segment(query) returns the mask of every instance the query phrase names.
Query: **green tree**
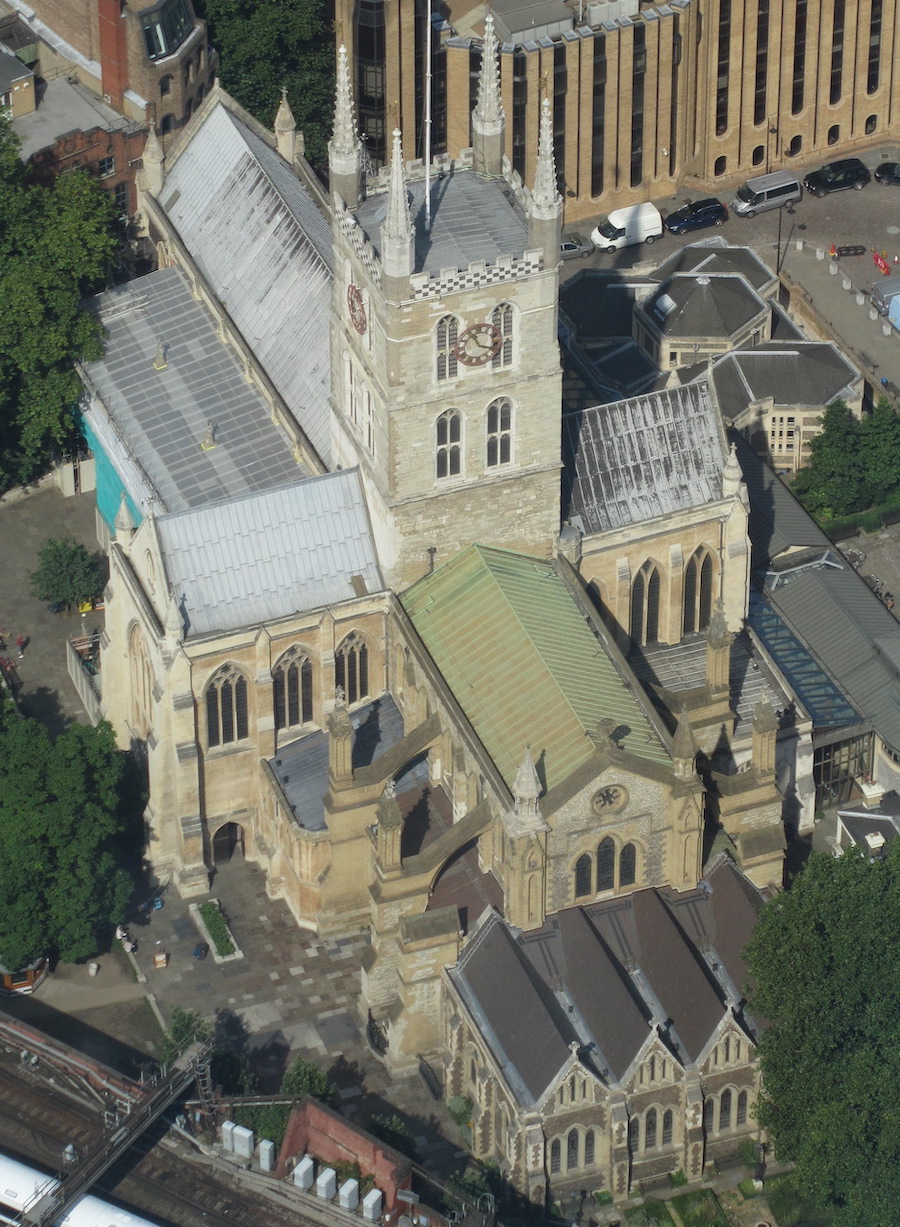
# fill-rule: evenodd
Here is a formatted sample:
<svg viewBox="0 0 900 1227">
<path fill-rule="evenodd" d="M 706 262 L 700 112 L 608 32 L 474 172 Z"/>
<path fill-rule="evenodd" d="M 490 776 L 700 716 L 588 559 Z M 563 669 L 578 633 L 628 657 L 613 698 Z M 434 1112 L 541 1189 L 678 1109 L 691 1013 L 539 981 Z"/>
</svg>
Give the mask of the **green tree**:
<svg viewBox="0 0 900 1227">
<path fill-rule="evenodd" d="M 860 467 L 864 482 L 863 492 L 864 508 L 885 503 L 894 497 L 900 487 L 900 419 L 889 402 L 882 396 L 868 416 L 862 420 L 860 434 Z"/>
<path fill-rule="evenodd" d="M 48 539 L 40 549 L 38 555 L 39 565 L 31 575 L 33 595 L 40 600 L 61 603 L 68 608 L 99 596 L 102 591 L 104 582 L 100 566 L 83 545 L 68 537 Z"/>
<path fill-rule="evenodd" d="M 207 1042 L 212 1041 L 214 1028 L 211 1023 L 203 1019 L 198 1011 L 173 1006 L 170 1026 L 164 1037 L 162 1059 L 165 1064 L 177 1059 L 194 1041 Z"/>
<path fill-rule="evenodd" d="M 9 701 L 0 697 L 0 961 L 7 967 L 19 967 L 38 955 L 55 950 L 64 961 L 80 960 L 98 952 L 110 928 L 123 914 L 132 889 L 129 854 L 124 846 L 127 829 L 125 754 L 117 749 L 112 727 L 104 722 L 95 728 L 75 724 L 52 742 L 45 727 L 34 720 L 21 718 Z"/>
<path fill-rule="evenodd" d="M 332 119 L 334 96 L 334 45 L 325 0 L 203 0 L 201 7 L 210 25 L 211 39 L 220 56 L 220 78 L 225 89 L 267 128 L 272 129 L 283 86 L 299 129 L 304 133 L 307 158 L 314 163 L 324 163 Z"/>
<path fill-rule="evenodd" d="M 809 512 L 821 519 L 827 519 L 865 509 L 867 505 L 864 476 L 860 454 L 861 427 L 843 400 L 837 399 L 827 406 L 820 420 L 821 432 L 810 442 L 810 457 L 807 465 L 798 471 L 792 486 L 793 493 Z"/>
<path fill-rule="evenodd" d="M 7 118 L 0 113 L 0 301 L 5 305 L 0 313 L 0 434 L 5 442 L 0 457 L 0 490 L 17 480 L 27 480 L 44 467 L 53 449 L 71 445 L 78 435 L 72 411 L 83 390 L 73 362 L 100 357 L 102 350 L 102 330 L 97 319 L 81 308 L 82 297 L 108 270 L 116 247 L 114 202 L 87 174 L 77 171 L 60 177 L 50 188 L 30 183 L 18 155 L 18 143 Z"/>
<path fill-rule="evenodd" d="M 815 852 L 790 889 L 765 905 L 746 955 L 752 978 L 751 1007 L 768 1024 L 759 1038 L 764 1089 L 759 1106 L 760 1121 L 771 1133 L 779 1159 L 796 1161 L 798 1186 L 821 1211 L 833 1213 L 834 1227 L 894 1227 L 900 1223 L 900 958 L 896 935 L 900 922 L 900 839 L 884 859 L 871 862 L 857 849 L 838 858 Z"/>
<path fill-rule="evenodd" d="M 315 1062 L 297 1057 L 287 1069 L 282 1079 L 281 1090 L 282 1095 L 300 1096 L 309 1095 L 327 1105 L 332 1105 L 335 1097 L 335 1088 L 325 1071 Z"/>
<path fill-rule="evenodd" d="M 409 1127 L 395 1112 L 391 1114 L 378 1114 L 372 1117 L 365 1127 L 370 1134 L 415 1162 L 418 1160 L 418 1150 L 412 1132 Z"/>
</svg>

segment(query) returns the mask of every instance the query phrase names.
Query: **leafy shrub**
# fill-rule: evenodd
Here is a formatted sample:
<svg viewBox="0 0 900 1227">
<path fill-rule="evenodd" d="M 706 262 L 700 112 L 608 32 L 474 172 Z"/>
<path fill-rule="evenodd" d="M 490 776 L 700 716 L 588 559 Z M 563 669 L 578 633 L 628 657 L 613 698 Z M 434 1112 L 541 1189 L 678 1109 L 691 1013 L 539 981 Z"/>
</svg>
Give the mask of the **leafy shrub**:
<svg viewBox="0 0 900 1227">
<path fill-rule="evenodd" d="M 418 1161 L 418 1151 L 412 1134 L 409 1128 L 397 1114 L 388 1115 L 382 1114 L 373 1116 L 365 1127 L 375 1137 L 413 1161 Z"/>
<path fill-rule="evenodd" d="M 235 947 L 229 933 L 228 928 L 217 901 L 209 900 L 199 905 L 199 913 L 220 957 L 225 957 L 235 952 Z"/>
<path fill-rule="evenodd" d="M 281 1093 L 298 1097 L 308 1095 L 328 1106 L 333 1104 L 335 1096 L 335 1088 L 325 1071 L 315 1062 L 297 1056 L 285 1072 L 281 1085 Z"/>
<path fill-rule="evenodd" d="M 684 1187 L 688 1182 L 688 1178 L 683 1169 L 679 1169 L 669 1175 L 670 1182 L 673 1187 Z"/>
<path fill-rule="evenodd" d="M 268 1104 L 251 1106 L 243 1105 L 235 1105 L 234 1118 L 237 1123 L 254 1130 L 258 1139 L 270 1139 L 276 1145 L 276 1150 L 280 1149 L 286 1131 L 290 1110 L 287 1105 Z"/>
<path fill-rule="evenodd" d="M 465 1096 L 457 1096 L 447 1100 L 447 1106 L 452 1118 L 459 1128 L 465 1128 L 469 1126 L 472 1118 L 473 1106 L 471 1099 Z"/>
</svg>

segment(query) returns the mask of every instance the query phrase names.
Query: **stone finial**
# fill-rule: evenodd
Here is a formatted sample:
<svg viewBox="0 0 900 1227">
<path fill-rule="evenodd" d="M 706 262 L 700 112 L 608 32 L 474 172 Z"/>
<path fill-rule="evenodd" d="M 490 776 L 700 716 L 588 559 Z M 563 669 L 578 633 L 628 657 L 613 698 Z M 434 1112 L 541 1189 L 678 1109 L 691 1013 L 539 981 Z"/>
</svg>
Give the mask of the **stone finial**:
<svg viewBox="0 0 900 1227">
<path fill-rule="evenodd" d="M 515 813 L 520 816 L 539 816 L 538 800 L 541 794 L 541 783 L 534 764 L 529 745 L 526 749 L 514 781 L 512 791 L 515 804 Z"/>
<path fill-rule="evenodd" d="M 541 106 L 537 167 L 534 186 L 531 196 L 531 204 L 530 213 L 532 217 L 544 220 L 554 220 L 561 215 L 562 199 L 558 191 L 553 142 L 550 101 L 545 97 Z"/>
<path fill-rule="evenodd" d="M 293 165 L 296 148 L 296 140 L 297 128 L 295 118 L 288 102 L 286 87 L 282 87 L 280 104 L 275 118 L 274 131 L 278 151 L 289 164 Z"/>
<path fill-rule="evenodd" d="M 178 644 L 184 639 L 184 617 L 173 591 L 170 595 L 167 606 L 164 625 L 165 638 Z"/>
<path fill-rule="evenodd" d="M 385 284 L 386 297 L 401 301 L 408 294 L 408 279 L 413 270 L 413 246 L 414 232 L 411 219 L 404 167 L 400 130 L 394 128 L 387 210 L 382 230 L 382 268 L 384 277 L 393 281 L 394 285 Z"/>
<path fill-rule="evenodd" d="M 740 495 L 743 482 L 743 473 L 736 452 L 736 445 L 733 441 L 722 473 L 723 498 L 730 498 Z"/>
<path fill-rule="evenodd" d="M 387 781 L 380 801 L 377 808 L 377 819 L 380 826 L 390 828 L 401 826 L 403 821 L 396 795 L 394 780 L 392 778 Z"/>
<path fill-rule="evenodd" d="M 505 115 L 501 100 L 499 68 L 497 56 L 498 44 L 494 29 L 493 15 L 488 11 L 486 18 L 477 98 L 474 116 L 482 125 L 504 123 Z"/>
<path fill-rule="evenodd" d="M 129 507 L 126 494 L 123 489 L 114 524 L 115 536 L 120 542 L 129 540 L 136 526 Z"/>
<path fill-rule="evenodd" d="M 710 617 L 706 632 L 707 642 L 713 646 L 723 646 L 731 643 L 732 636 L 728 628 L 724 612 L 724 602 L 720 596 Z"/>
<path fill-rule="evenodd" d="M 151 118 L 142 156 L 142 179 L 145 190 L 156 197 L 162 189 L 165 177 L 165 154 L 157 133 L 155 121 Z"/>
<path fill-rule="evenodd" d="M 694 773 L 696 756 L 698 748 L 686 707 L 683 707 L 680 713 L 672 744 L 672 753 L 676 776 L 681 779 L 688 778 Z"/>
<path fill-rule="evenodd" d="M 349 67 L 346 46 L 339 47 L 336 80 L 336 90 L 333 132 L 330 144 L 330 150 L 337 154 L 353 156 L 357 154 L 360 142 L 356 127 L 353 97 L 351 88 Z"/>
</svg>

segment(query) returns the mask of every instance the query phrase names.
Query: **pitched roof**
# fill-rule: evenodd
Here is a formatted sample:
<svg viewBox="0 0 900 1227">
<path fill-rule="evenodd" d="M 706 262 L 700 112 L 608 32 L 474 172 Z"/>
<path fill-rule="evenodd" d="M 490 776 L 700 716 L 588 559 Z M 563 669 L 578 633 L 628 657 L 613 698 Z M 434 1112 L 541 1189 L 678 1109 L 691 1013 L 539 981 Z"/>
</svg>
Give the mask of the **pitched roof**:
<svg viewBox="0 0 900 1227">
<path fill-rule="evenodd" d="M 715 236 L 682 248 L 660 264 L 653 274 L 654 279 L 661 282 L 679 273 L 688 273 L 708 275 L 719 273 L 739 273 L 758 292 L 762 292 L 775 285 L 776 278 L 772 269 L 749 247 L 729 245 L 721 236 Z"/>
<path fill-rule="evenodd" d="M 735 444 L 750 502 L 749 527 L 754 568 L 759 569 L 785 552 L 806 547 L 832 548 L 830 540 L 815 523 L 771 469 L 737 432 L 730 435 Z"/>
<path fill-rule="evenodd" d="M 683 385 L 567 414 L 563 417 L 563 517 L 580 523 L 587 534 L 638 523 L 722 499 L 722 473 L 727 453 L 719 415 L 712 401 L 706 381 Z"/>
<path fill-rule="evenodd" d="M 530 746 L 542 784 L 548 791 L 589 760 L 594 750 L 590 735 L 606 717 L 629 729 L 620 742 L 628 752 L 661 765 L 670 765 L 669 754 L 639 697 L 640 687 L 629 684 L 587 622 L 576 601 L 551 562 L 475 544 L 404 593 L 400 599 L 421 638 L 507 784 L 512 785 L 526 745 Z"/>
<path fill-rule="evenodd" d="M 719 273 L 711 275 L 698 275 L 688 273 L 674 275 L 638 307 L 661 333 L 670 338 L 730 338 L 769 308 L 742 275 Z"/>
<path fill-rule="evenodd" d="M 724 853 L 707 872 L 706 877 L 711 889 L 710 902 L 715 923 L 714 947 L 739 995 L 744 997 L 748 975 L 744 952 L 763 902 L 759 891 Z"/>
<path fill-rule="evenodd" d="M 106 292 L 90 302 L 107 333 L 103 358 L 84 366 L 88 381 L 103 402 L 90 404 L 84 415 L 114 464 L 121 482 L 141 512 L 177 512 L 280 485 L 304 476 L 304 470 L 294 459 L 287 436 L 273 421 L 264 399 L 244 377 L 233 350 L 221 340 L 205 307 L 193 297 L 184 274 L 178 268 L 169 266 Z M 214 447 L 203 447 L 211 429 Z"/>
<path fill-rule="evenodd" d="M 358 575 L 370 593 L 383 589 L 358 470 L 349 469 L 173 515 L 161 516 L 155 522 L 166 574 L 185 617 L 186 633 L 191 636 L 265 623 L 305 610 L 337 604 L 357 595 L 352 580 Z"/>
<path fill-rule="evenodd" d="M 168 169 L 160 203 L 190 253 L 326 465 L 330 454 L 330 361 L 329 328 L 332 287 L 330 228 L 307 188 L 274 150 L 220 101 L 208 110 L 178 149 Z"/>
<path fill-rule="evenodd" d="M 776 405 L 821 407 L 841 395 L 860 375 L 833 343 L 813 341 L 764 343 L 750 350 L 737 350 L 719 359 L 713 367 L 710 376 L 720 409 L 727 418 L 734 418 L 752 402 L 772 398 Z"/>
</svg>

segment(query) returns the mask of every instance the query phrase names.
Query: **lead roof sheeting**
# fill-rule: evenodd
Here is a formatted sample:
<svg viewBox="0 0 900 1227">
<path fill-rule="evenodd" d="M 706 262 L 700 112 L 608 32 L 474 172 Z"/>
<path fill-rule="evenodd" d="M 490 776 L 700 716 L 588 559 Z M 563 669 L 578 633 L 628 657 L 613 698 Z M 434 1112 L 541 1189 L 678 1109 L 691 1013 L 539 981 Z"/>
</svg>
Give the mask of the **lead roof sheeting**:
<svg viewBox="0 0 900 1227">
<path fill-rule="evenodd" d="M 719 420 L 705 380 L 564 415 L 563 424 L 565 518 L 580 516 L 587 533 L 603 532 L 716 501 L 722 498 L 722 471 L 726 458 Z"/>
<path fill-rule="evenodd" d="M 370 593 L 383 590 L 358 471 L 354 468 L 302 481 L 289 486 L 157 519 L 157 528 L 168 579 L 180 603 L 183 597 L 189 635 L 199 635 L 270 622 L 295 613 L 340 603 L 353 597 L 352 576 L 360 575 Z"/>
<path fill-rule="evenodd" d="M 243 375 L 232 350 L 221 341 L 206 308 L 193 298 L 182 271 L 170 266 L 98 296 L 91 304 L 107 332 L 104 356 L 84 369 L 104 404 L 90 411 L 99 420 L 105 410 L 167 512 L 180 511 L 292 481 L 305 474 L 292 455 L 287 437 L 272 421 L 267 404 Z M 215 446 L 206 450 L 202 445 L 212 425 Z M 153 366 L 162 345 L 163 370 Z M 124 481 L 132 495 L 140 483 Z"/>
<path fill-rule="evenodd" d="M 196 262 L 326 466 L 330 455 L 330 360 L 329 329 L 332 287 L 330 229 L 305 186 L 270 147 L 221 104 L 213 107 L 176 158 L 161 193 L 161 204 Z"/>
<path fill-rule="evenodd" d="M 499 255 L 521 256 L 527 247 L 527 222 L 499 182 L 481 179 L 471 171 L 457 171 L 432 180 L 432 227 L 427 232 L 424 223 L 424 180 L 418 180 L 408 185 L 410 213 L 415 229 L 415 271 L 436 274 L 447 268 L 464 269 L 472 262 L 482 261 L 492 265 Z M 388 192 L 367 197 L 360 205 L 356 214 L 359 222 L 377 250 L 381 250 L 381 229 L 386 216 Z"/>
</svg>

